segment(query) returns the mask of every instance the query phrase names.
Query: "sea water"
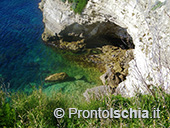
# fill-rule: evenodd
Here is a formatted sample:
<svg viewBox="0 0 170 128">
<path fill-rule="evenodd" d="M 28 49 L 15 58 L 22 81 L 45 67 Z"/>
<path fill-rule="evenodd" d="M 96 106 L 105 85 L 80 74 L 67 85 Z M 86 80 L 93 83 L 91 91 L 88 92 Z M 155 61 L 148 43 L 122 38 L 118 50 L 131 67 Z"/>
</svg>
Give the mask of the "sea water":
<svg viewBox="0 0 170 128">
<path fill-rule="evenodd" d="M 68 60 L 64 58 L 62 54 L 56 51 L 55 49 L 48 46 L 43 42 L 41 38 L 41 34 L 43 33 L 44 25 L 42 21 L 42 12 L 38 8 L 38 4 L 41 0 L 1 0 L 0 3 L 0 82 L 8 86 L 11 90 L 15 91 L 20 90 L 29 91 L 34 86 L 36 87 L 41 86 L 49 92 L 52 90 L 61 90 L 65 92 L 83 91 L 87 88 L 95 86 L 99 84 L 97 79 L 100 75 L 100 73 L 91 67 L 85 68 L 77 64 L 73 61 Z M 69 81 L 61 82 L 50 84 L 44 82 L 45 77 L 57 72 L 66 72 L 72 79 Z M 74 79 L 75 76 L 79 76 L 79 80 Z"/>
</svg>

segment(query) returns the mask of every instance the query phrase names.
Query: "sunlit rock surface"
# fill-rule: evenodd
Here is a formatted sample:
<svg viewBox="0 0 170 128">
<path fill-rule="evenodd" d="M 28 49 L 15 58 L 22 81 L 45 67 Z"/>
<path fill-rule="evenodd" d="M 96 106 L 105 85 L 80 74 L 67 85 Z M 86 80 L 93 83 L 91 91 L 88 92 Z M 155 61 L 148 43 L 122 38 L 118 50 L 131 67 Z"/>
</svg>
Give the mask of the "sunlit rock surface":
<svg viewBox="0 0 170 128">
<path fill-rule="evenodd" d="M 60 72 L 62 73 L 56 73 L 49 76 L 45 78 L 46 83 L 47 82 L 51 82 L 62 81 L 66 79 L 67 77 L 68 79 L 68 75 L 64 72 Z"/>
</svg>

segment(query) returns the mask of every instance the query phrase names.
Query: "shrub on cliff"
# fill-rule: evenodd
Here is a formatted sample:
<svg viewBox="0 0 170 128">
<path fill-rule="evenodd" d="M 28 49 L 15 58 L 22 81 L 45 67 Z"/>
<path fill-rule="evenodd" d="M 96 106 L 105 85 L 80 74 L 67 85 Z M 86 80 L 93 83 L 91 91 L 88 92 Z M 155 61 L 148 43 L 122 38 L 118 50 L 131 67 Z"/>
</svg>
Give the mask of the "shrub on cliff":
<svg viewBox="0 0 170 128">
<path fill-rule="evenodd" d="M 75 13 L 77 13 L 81 14 L 86 5 L 88 1 L 89 0 L 68 0 L 69 3 L 73 3 L 72 4 L 71 8 L 73 9 Z M 66 2 L 66 0 L 61 0 L 64 2 Z"/>
<path fill-rule="evenodd" d="M 88 1 L 89 0 L 75 0 L 77 5 L 76 6 L 74 10 L 76 14 L 77 13 L 81 14 L 81 13 L 85 7 Z"/>
</svg>

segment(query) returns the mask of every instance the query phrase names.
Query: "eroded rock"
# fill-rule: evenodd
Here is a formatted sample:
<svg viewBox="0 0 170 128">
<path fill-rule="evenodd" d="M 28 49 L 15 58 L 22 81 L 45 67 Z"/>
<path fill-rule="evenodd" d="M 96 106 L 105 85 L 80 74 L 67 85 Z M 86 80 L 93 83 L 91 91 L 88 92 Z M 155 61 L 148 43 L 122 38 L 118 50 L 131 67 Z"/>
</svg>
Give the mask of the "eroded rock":
<svg viewBox="0 0 170 128">
<path fill-rule="evenodd" d="M 67 41 L 63 41 L 63 39 L 58 40 L 60 41 L 52 41 L 51 43 L 56 47 L 64 50 L 68 50 L 74 52 L 79 52 L 85 50 L 86 46 L 85 42 L 84 44 L 84 39 L 76 41 L 69 41 L 71 42 Z"/>
<path fill-rule="evenodd" d="M 86 44 L 84 43 L 84 39 L 83 39 L 79 41 L 76 41 L 68 42 L 61 40 L 60 41 L 60 46 L 59 46 L 61 49 L 70 50 L 75 52 L 82 51 L 85 49 Z"/>
<path fill-rule="evenodd" d="M 115 89 L 119 84 L 120 83 L 125 80 L 128 73 L 128 69 L 129 67 L 128 63 L 133 59 L 133 54 L 132 50 L 128 50 L 122 49 L 121 48 L 110 45 L 107 45 L 102 47 L 102 53 L 100 54 L 95 55 L 91 55 L 87 58 L 89 58 L 89 61 L 99 64 L 101 64 L 105 67 L 106 71 L 100 78 L 102 81 L 104 85 L 108 85 L 112 88 Z"/>
<path fill-rule="evenodd" d="M 101 99 L 105 96 L 109 96 L 111 94 L 112 90 L 107 86 L 101 85 L 103 86 L 99 86 L 89 89 L 87 89 L 83 94 L 83 95 L 86 99 L 86 101 L 90 101 L 92 99 L 96 99 L 97 100 Z"/>
</svg>

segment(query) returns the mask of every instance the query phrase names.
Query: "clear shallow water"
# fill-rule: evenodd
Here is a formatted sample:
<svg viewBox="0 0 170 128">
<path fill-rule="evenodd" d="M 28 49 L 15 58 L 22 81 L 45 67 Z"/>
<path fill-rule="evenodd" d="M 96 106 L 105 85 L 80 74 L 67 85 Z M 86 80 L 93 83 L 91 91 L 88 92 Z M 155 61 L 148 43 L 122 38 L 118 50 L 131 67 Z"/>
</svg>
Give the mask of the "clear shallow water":
<svg viewBox="0 0 170 128">
<path fill-rule="evenodd" d="M 58 72 L 66 72 L 69 76 L 73 77 L 77 75 L 82 75 L 84 76 L 80 83 L 82 86 L 82 82 L 87 83 L 88 87 L 95 86 L 96 83 L 94 79 L 98 77 L 100 73 L 96 72 L 94 68 L 83 68 L 77 65 L 73 62 L 71 62 L 65 59 L 58 53 L 51 48 L 47 46 L 43 43 L 41 39 L 41 35 L 43 31 L 42 14 L 38 7 L 39 0 L 1 0 L 0 3 L 0 63 L 0 77 L 3 78 L 5 83 L 10 83 L 10 88 L 14 90 L 22 89 L 23 90 L 29 90 L 30 85 L 44 85 L 44 79 L 46 77 L 51 74 Z M 54 84 L 54 86 L 59 89 L 68 87 L 65 86 L 69 86 L 69 88 L 73 88 L 71 90 L 76 90 L 79 85 L 76 80 L 73 80 L 68 82 L 68 80 L 65 84 L 61 83 Z M 48 90 L 52 86 L 45 85 Z"/>
</svg>

